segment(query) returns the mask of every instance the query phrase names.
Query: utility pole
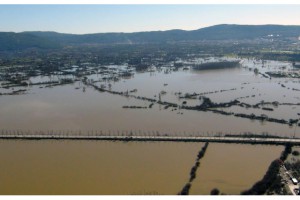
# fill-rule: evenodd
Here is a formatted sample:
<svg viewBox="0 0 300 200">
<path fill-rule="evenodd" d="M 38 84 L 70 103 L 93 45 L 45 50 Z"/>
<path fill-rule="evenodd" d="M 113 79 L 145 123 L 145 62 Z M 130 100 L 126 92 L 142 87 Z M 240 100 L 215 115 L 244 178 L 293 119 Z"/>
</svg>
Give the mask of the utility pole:
<svg viewBox="0 0 300 200">
<path fill-rule="evenodd" d="M 296 123 L 294 131 L 293 139 L 295 139 L 296 128 L 298 125 L 298 123 Z"/>
</svg>

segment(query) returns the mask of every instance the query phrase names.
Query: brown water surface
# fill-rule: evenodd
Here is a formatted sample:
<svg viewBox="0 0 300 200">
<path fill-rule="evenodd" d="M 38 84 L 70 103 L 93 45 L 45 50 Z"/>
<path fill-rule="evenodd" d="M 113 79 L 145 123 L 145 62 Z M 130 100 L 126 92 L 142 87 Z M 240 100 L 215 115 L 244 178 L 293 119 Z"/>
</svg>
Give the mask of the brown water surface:
<svg viewBox="0 0 300 200">
<path fill-rule="evenodd" d="M 135 142 L 71 141 L 16 141 L 0 140 L 0 194 L 177 194 L 188 180 L 190 170 L 203 143 Z M 165 109 L 162 105 L 155 104 L 152 109 L 124 109 L 123 106 L 150 106 L 149 102 L 112 94 L 99 92 L 90 87 L 84 86 L 82 82 L 78 81 L 72 84 L 50 88 L 29 87 L 26 95 L 0 96 L 0 131 L 13 130 L 49 131 L 54 130 L 68 132 L 79 130 L 108 131 L 112 134 L 117 134 L 124 130 L 136 133 L 148 134 L 154 131 L 176 135 L 197 135 L 221 132 L 228 134 L 236 134 L 241 132 L 268 133 L 284 136 L 299 135 L 300 129 L 283 124 L 256 121 L 206 112 Z M 137 89 L 134 95 L 157 99 L 160 92 L 166 91 L 161 100 L 181 104 L 185 101 L 192 106 L 199 105 L 201 101 L 197 99 L 179 99 L 175 92 L 192 93 L 214 92 L 206 95 L 214 102 L 228 102 L 240 97 L 249 97 L 238 99 L 242 102 L 252 104 L 275 101 L 282 103 L 299 103 L 300 92 L 291 88 L 300 89 L 298 81 L 291 78 L 269 79 L 253 73 L 253 69 L 257 67 L 262 72 L 278 70 L 282 66 L 286 66 L 286 71 L 291 70 L 291 64 L 285 62 L 267 61 L 264 67 L 258 62 L 246 60 L 242 68 L 198 71 L 193 70 L 164 73 L 164 70 L 154 72 L 136 73 L 132 79 L 122 79 L 118 82 L 96 82 L 98 86 L 111 84 L 112 90 L 125 92 Z M 243 190 L 249 188 L 252 184 L 261 179 L 272 160 L 279 157 L 282 147 L 223 144 L 210 144 L 205 156 L 202 160 L 191 190 L 191 194 L 208 194 L 215 187 L 228 194 L 238 194 Z M 300 105 L 288 106 L 284 105 L 269 111 L 258 109 L 248 109 L 234 106 L 223 110 L 240 113 L 267 114 L 271 117 L 288 120 L 297 118 L 300 111 Z M 47 81 L 47 77 L 32 78 L 32 82 Z M 13 89 L 0 88 L 0 92 L 9 92 Z M 100 75 L 93 75 L 87 78 L 100 79 Z M 286 87 L 280 85 L 285 83 Z"/>
<path fill-rule="evenodd" d="M 272 161 L 280 157 L 281 152 L 284 148 L 281 146 L 255 145 L 250 145 L 216 144 L 210 143 L 203 159 L 202 158 L 197 172 L 195 181 L 193 183 L 190 193 L 193 194 L 210 194 L 210 191 L 214 188 L 218 188 L 222 193 L 229 194 L 240 194 L 241 191 L 251 188 L 254 183 L 262 179 Z"/>
<path fill-rule="evenodd" d="M 121 194 L 177 194 L 185 182 L 198 150 L 203 146 L 203 143 L 185 143 L 151 142 L 132 142 L 128 143 L 118 142 L 88 141 L 12 141 L 0 140 L 0 157 L 1 161 L 0 170 L 0 194 L 112 194 L 116 195 Z"/>
<path fill-rule="evenodd" d="M 204 144 L 200 143 L 142 142 L 127 142 L 81 141 L 24 141 L 18 140 L 12 141 L 0 140 L 0 158 L 2 162 L 0 166 L 0 194 L 120 194 L 177 194 L 188 180 L 190 170 L 194 163 L 198 152 Z M 213 187 L 217 187 L 223 192 L 229 194 L 238 194 L 243 190 L 248 188 L 263 176 L 271 161 L 279 156 L 283 147 L 222 144 L 215 144 L 211 143 L 201 163 L 191 190 L 191 194 L 208 194 Z"/>
</svg>

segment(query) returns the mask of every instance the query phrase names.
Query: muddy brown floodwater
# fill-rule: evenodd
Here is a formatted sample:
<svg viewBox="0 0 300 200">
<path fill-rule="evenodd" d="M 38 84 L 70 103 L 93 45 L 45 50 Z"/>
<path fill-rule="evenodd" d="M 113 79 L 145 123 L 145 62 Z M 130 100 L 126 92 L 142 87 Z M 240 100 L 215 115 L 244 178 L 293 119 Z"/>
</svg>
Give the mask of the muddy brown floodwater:
<svg viewBox="0 0 300 200">
<path fill-rule="evenodd" d="M 0 140 L 0 194 L 177 194 L 188 180 L 190 170 L 203 143 L 135 142 L 72 141 L 48 141 Z M 155 131 L 172 135 L 211 134 L 218 132 L 229 134 L 237 134 L 243 132 L 261 133 L 265 132 L 282 136 L 291 136 L 295 133 L 296 137 L 300 137 L 300 128 L 283 124 L 246 119 L 212 113 L 189 110 L 174 110 L 155 103 L 152 108 L 142 109 L 124 109 L 123 106 L 132 106 L 149 107 L 150 102 L 104 92 L 100 92 L 78 81 L 71 84 L 49 88 L 33 86 L 27 88 L 26 94 L 18 95 L 0 95 L 0 132 L 19 130 L 68 132 L 79 130 L 108 131 L 112 134 L 117 134 L 125 130 L 145 134 Z M 99 87 L 103 86 L 119 92 L 136 91 L 130 94 L 158 100 L 158 94 L 164 91 L 161 100 L 181 105 L 185 100 L 187 106 L 200 105 L 199 95 L 196 99 L 180 99 L 177 93 L 203 93 L 215 103 L 232 101 L 239 97 L 241 102 L 253 105 L 263 101 L 267 102 L 276 101 L 293 105 L 270 106 L 275 111 L 238 107 L 222 108 L 228 112 L 264 115 L 286 120 L 299 118 L 300 105 L 296 105 L 300 98 L 299 80 L 292 78 L 268 78 L 254 74 L 253 69 L 257 67 L 262 74 L 268 71 L 278 71 L 282 65 L 286 67 L 284 71 L 292 71 L 290 63 L 285 62 L 267 61 L 264 66 L 259 61 L 245 60 L 242 68 L 198 71 L 181 69 L 166 73 L 164 68 L 160 71 L 137 73 L 130 79 L 122 79 L 118 82 L 94 82 Z M 198 170 L 191 189 L 191 194 L 208 194 L 215 187 L 227 194 L 238 194 L 262 178 L 271 161 L 279 157 L 282 147 L 273 146 L 221 144 L 210 144 Z M 47 81 L 48 77 L 35 77 L 32 82 Z M 89 80 L 101 81 L 100 75 L 90 75 Z M 7 93 L 13 89 L 0 88 L 0 92 Z M 17 87 L 13 90 L 25 89 Z M 281 83 L 287 86 L 282 88 Z"/>
<path fill-rule="evenodd" d="M 203 143 L 179 143 L 157 142 L 131 142 L 127 143 L 121 142 L 87 141 L 8 141 L 0 140 L 0 157 L 1 161 L 0 170 L 0 194 L 112 194 L 116 195 L 121 194 L 125 195 L 130 194 L 177 194 L 185 182 L 198 150 L 203 146 Z"/>
<path fill-rule="evenodd" d="M 102 130 L 106 131 L 110 130 L 115 132 L 123 130 L 146 131 L 154 131 L 183 134 L 184 131 L 188 133 L 214 133 L 220 131 L 227 133 L 238 133 L 248 131 L 257 133 L 268 132 L 275 134 L 288 136 L 294 133 L 294 128 L 287 125 L 272 123 L 262 123 L 259 121 L 252 121 L 248 119 L 237 118 L 232 116 L 225 116 L 207 112 L 190 111 L 186 110 L 177 111 L 165 110 L 164 107 L 156 104 L 150 109 L 123 109 L 122 106 L 126 105 L 149 106 L 150 103 L 126 97 L 104 93 L 100 93 L 91 88 L 87 88 L 85 92 L 74 89 L 75 85 L 67 85 L 59 87 L 38 89 L 40 88 L 33 88 L 29 94 L 13 96 L 1 96 L 0 119 L 0 128 L 6 130 Z"/>
<path fill-rule="evenodd" d="M 237 134 L 241 132 L 252 132 L 257 133 L 268 132 L 275 135 L 292 136 L 296 127 L 277 123 L 238 118 L 233 116 L 226 116 L 208 112 L 200 112 L 196 111 L 164 109 L 162 105 L 154 104 L 151 109 L 123 109 L 122 106 L 137 106 L 148 107 L 150 102 L 107 93 L 101 93 L 90 87 L 86 87 L 81 82 L 50 88 L 40 88 L 34 85 L 28 88 L 27 94 L 11 96 L 0 96 L 0 129 L 17 130 L 97 130 L 109 130 L 117 132 L 121 130 L 148 131 L 158 131 L 181 134 L 185 131 L 190 133 L 205 132 L 213 133 L 221 131 L 228 134 L 232 133 Z M 258 75 L 254 75 L 253 68 L 257 67 L 262 72 L 279 70 L 281 66 L 286 66 L 287 70 L 291 70 L 290 63 L 283 62 L 267 61 L 264 68 L 261 63 L 254 64 L 252 60 L 246 60 L 241 68 L 197 71 L 192 70 L 171 72 L 166 74 L 164 70 L 152 72 L 136 73 L 132 79 L 122 79 L 117 82 L 95 82 L 98 86 L 111 84 L 111 90 L 124 92 L 136 90 L 133 95 L 151 98 L 158 100 L 158 93 L 165 90 L 166 94 L 161 96 L 162 101 L 174 102 L 180 105 L 185 101 L 191 106 L 200 105 L 200 99 L 179 99 L 177 93 L 201 93 L 225 90 L 227 91 L 205 94 L 214 102 L 228 102 L 240 97 L 248 97 L 239 100 L 253 105 L 263 101 L 267 102 L 278 101 L 282 103 L 298 103 L 300 98 L 300 92 L 291 89 L 294 88 L 299 89 L 297 79 L 287 78 L 276 78 L 268 79 Z M 270 106 L 275 111 L 268 111 L 260 109 L 233 107 L 222 109 L 231 112 L 249 114 L 253 113 L 259 116 L 263 114 L 280 119 L 297 119 L 300 112 L 300 105 L 287 106 L 281 105 L 277 107 Z M 95 80 L 101 79 L 100 75 L 92 75 L 87 78 Z M 288 86 L 284 89 L 279 83 L 283 83 Z M 300 128 L 296 129 L 296 135 L 300 134 Z M 39 79 L 45 80 L 45 76 Z"/>
<path fill-rule="evenodd" d="M 116 194 L 167 194 L 175 195 L 180 191 L 188 179 L 190 170 L 194 163 L 198 152 L 204 143 L 158 142 L 126 142 L 84 141 L 48 141 L 0 140 L 0 157 L 1 161 L 0 170 L 0 194 Z M 246 189 L 262 177 L 271 161 L 279 156 L 282 147 L 268 146 L 234 145 L 212 144 L 211 142 L 204 158 L 202 159 L 198 173 L 191 190 L 191 194 L 208 194 L 212 187 L 217 187 L 223 192 L 230 194 L 237 194 L 242 190 Z"/>
<path fill-rule="evenodd" d="M 272 161 L 280 157 L 283 147 L 281 146 L 255 145 L 246 145 L 218 144 L 210 143 L 210 144 L 203 159 L 201 159 L 201 163 L 196 175 L 197 177 L 193 183 L 190 193 L 193 194 L 210 194 L 211 189 L 218 188 L 222 193 L 229 194 L 240 194 L 241 191 L 251 188 L 254 183 L 262 179 Z"/>
</svg>

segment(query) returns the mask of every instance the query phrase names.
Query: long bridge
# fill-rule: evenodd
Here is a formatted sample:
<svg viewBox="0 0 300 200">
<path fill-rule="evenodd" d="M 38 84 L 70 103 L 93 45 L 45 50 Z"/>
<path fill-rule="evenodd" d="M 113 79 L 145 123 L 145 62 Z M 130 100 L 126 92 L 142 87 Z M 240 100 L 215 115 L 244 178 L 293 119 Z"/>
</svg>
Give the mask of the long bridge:
<svg viewBox="0 0 300 200">
<path fill-rule="evenodd" d="M 131 134 L 121 135 L 116 135 L 93 133 L 94 134 L 72 133 L 63 133 L 57 134 L 49 132 L 37 133 L 8 133 L 2 130 L 2 134 L 0 131 L 0 139 L 15 140 L 78 140 L 95 140 L 118 141 L 155 141 L 183 142 L 206 142 L 229 143 L 259 144 L 282 145 L 289 143 L 296 145 L 300 145 L 300 138 L 289 138 L 266 136 L 261 137 L 255 136 L 248 136 L 246 137 L 242 135 L 240 136 L 232 135 L 220 136 L 216 136 L 192 135 L 188 136 L 166 135 L 135 135 Z"/>
</svg>

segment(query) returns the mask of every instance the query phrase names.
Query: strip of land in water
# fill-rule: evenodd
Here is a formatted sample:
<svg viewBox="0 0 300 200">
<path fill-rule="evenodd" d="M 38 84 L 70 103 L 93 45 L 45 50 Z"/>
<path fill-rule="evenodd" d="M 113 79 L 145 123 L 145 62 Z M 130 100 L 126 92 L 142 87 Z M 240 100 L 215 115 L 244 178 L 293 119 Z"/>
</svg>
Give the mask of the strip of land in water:
<svg viewBox="0 0 300 200">
<path fill-rule="evenodd" d="M 36 140 L 47 140 L 51 139 L 60 140 L 99 140 L 122 141 L 159 141 L 182 142 L 207 142 L 230 143 L 236 143 L 259 144 L 265 144 L 280 145 L 284 145 L 288 143 L 295 145 L 300 145 L 300 139 L 296 138 L 281 138 L 267 137 L 263 138 L 253 137 L 239 137 L 221 136 L 223 137 L 215 136 L 154 136 L 156 135 L 150 136 L 118 135 L 102 135 L 92 134 L 86 135 L 64 134 L 21 134 L 17 135 L 11 134 L 0 134 L 0 139 L 13 139 Z"/>
</svg>

